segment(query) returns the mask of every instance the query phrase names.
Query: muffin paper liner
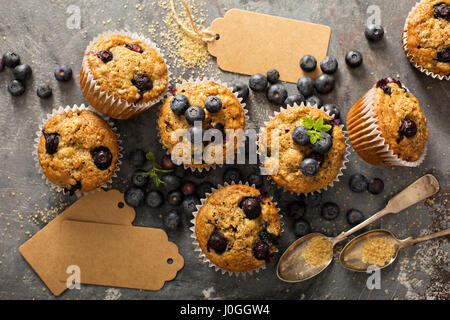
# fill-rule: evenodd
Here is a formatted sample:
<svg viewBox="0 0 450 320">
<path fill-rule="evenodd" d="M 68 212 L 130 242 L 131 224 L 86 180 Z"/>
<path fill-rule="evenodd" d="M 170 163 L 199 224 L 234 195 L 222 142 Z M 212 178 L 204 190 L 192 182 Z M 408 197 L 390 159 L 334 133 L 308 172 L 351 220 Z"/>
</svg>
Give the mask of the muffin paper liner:
<svg viewBox="0 0 450 320">
<path fill-rule="evenodd" d="M 419 159 L 413 162 L 404 161 L 398 156 L 393 153 L 386 141 L 382 136 L 377 123 L 377 115 L 372 111 L 375 88 L 371 88 L 361 99 L 352 106 L 347 118 L 347 128 L 352 146 L 362 159 L 373 165 L 386 166 L 393 166 L 416 167 L 420 165 L 424 160 L 427 152 L 427 144 L 422 154 Z M 355 119 L 353 123 L 352 119 Z M 408 92 L 409 90 L 405 88 Z"/>
<path fill-rule="evenodd" d="M 41 174 L 42 179 L 44 179 L 45 183 L 49 186 L 51 190 L 56 190 L 54 191 L 65 193 L 64 188 L 57 185 L 48 180 L 43 171 L 40 164 L 39 159 L 38 150 L 42 133 L 43 128 L 46 123 L 54 116 L 60 114 L 66 113 L 70 111 L 81 110 L 88 110 L 93 112 L 98 115 L 107 122 L 116 135 L 119 150 L 116 164 L 115 169 L 109 180 L 104 183 L 104 184 L 93 190 L 88 192 L 75 192 L 76 197 L 80 197 L 86 194 L 92 193 L 102 189 L 103 188 L 107 188 L 112 182 L 113 178 L 117 177 L 117 174 L 120 170 L 121 161 L 123 148 L 121 145 L 120 134 L 117 133 L 117 129 L 111 121 L 109 121 L 109 118 L 95 110 L 95 109 L 89 106 L 87 107 L 83 104 L 79 105 L 81 106 L 76 105 L 63 107 L 63 105 L 56 109 L 53 109 L 52 113 L 48 113 L 39 126 L 39 130 L 36 133 L 35 141 L 34 146 L 33 157 L 35 161 L 35 165 Z"/>
<path fill-rule="evenodd" d="M 98 111 L 115 119 L 127 119 L 139 115 L 168 96 L 169 92 L 170 71 L 166 63 L 167 69 L 167 75 L 168 83 L 164 92 L 162 93 L 156 98 L 148 102 L 136 105 L 120 98 L 113 97 L 114 95 L 102 90 L 99 84 L 90 71 L 87 55 L 90 51 L 90 49 L 95 42 L 102 36 L 110 34 L 120 34 L 140 41 L 150 46 L 160 54 L 163 58 L 165 62 L 166 60 L 159 47 L 152 41 L 136 33 L 115 30 L 105 32 L 98 35 L 89 43 L 84 53 L 80 75 L 80 86 L 84 96 L 91 106 Z"/>
<path fill-rule="evenodd" d="M 220 267 L 213 263 L 206 255 L 201 248 L 197 239 L 195 230 L 196 222 L 196 218 L 198 213 L 201 208 L 205 203 L 210 195 L 216 191 L 231 184 L 225 182 L 224 185 L 218 185 L 217 188 L 212 188 L 211 193 L 206 193 L 205 198 L 200 199 L 201 204 L 196 206 L 197 210 L 193 214 L 193 218 L 190 222 L 194 225 L 189 229 L 192 231 L 191 238 L 193 239 L 194 249 L 195 252 L 199 252 L 198 259 L 203 263 L 208 264 L 208 266 L 214 268 L 215 271 L 224 274 L 226 273 L 230 276 L 236 276 L 236 277 L 249 275 L 250 277 L 254 273 L 258 273 L 262 270 L 266 269 L 267 262 L 259 267 L 248 271 L 236 272 L 231 271 Z M 278 212 L 280 219 L 280 238 L 284 230 L 284 223 L 282 220 L 283 216 L 280 212 L 277 202 L 273 201 L 272 197 L 269 197 L 274 204 Z M 248 186 L 256 188 L 254 184 L 250 186 L 248 182 L 244 183 L 241 181 L 237 182 L 233 182 L 231 185 L 239 184 Z M 275 250 L 272 255 L 280 251 L 277 246 Z"/>
<path fill-rule="evenodd" d="M 181 85 L 187 83 L 200 83 L 205 82 L 212 81 L 220 85 L 225 87 L 231 91 L 235 95 L 244 111 L 245 122 L 244 135 L 242 141 L 238 144 L 245 143 L 245 137 L 247 133 L 249 120 L 248 111 L 246 108 L 246 103 L 242 102 L 242 98 L 238 97 L 238 93 L 233 92 L 233 90 L 225 83 L 219 80 L 208 78 L 202 78 L 198 77 L 195 79 L 191 78 L 188 80 L 184 80 L 180 83 L 176 85 L 176 90 Z M 216 169 L 218 167 L 223 167 L 224 164 L 212 164 L 206 167 L 191 167 L 183 164 L 184 170 L 190 169 L 192 172 L 197 171 L 201 172 L 204 170 L 208 171 Z M 167 155 L 171 155 L 170 150 L 167 149 L 162 142 L 161 136 L 159 131 L 158 124 L 156 124 L 157 129 L 157 134 L 158 140 L 165 151 Z M 160 111 L 162 107 L 161 105 Z"/>
<path fill-rule="evenodd" d="M 450 75 L 445 76 L 443 75 L 436 74 L 428 70 L 415 62 L 413 57 L 409 51 L 407 47 L 408 37 L 407 31 L 408 23 L 410 17 L 413 12 L 422 1 L 418 1 L 410 11 L 405 21 L 405 22 L 402 33 L 402 46 L 405 54 L 407 58 L 412 65 L 423 73 L 427 74 L 426 75 L 436 79 L 443 80 L 450 80 Z"/>
<path fill-rule="evenodd" d="M 286 189 L 279 185 L 274 181 L 272 180 L 270 175 L 267 175 L 267 180 L 281 190 L 288 192 L 293 195 L 302 195 L 300 194 L 309 195 L 318 192 L 326 191 L 329 187 L 333 187 L 335 183 L 339 181 L 341 176 L 343 175 L 343 171 L 347 168 L 348 158 L 350 154 L 350 143 L 348 137 L 344 128 L 344 124 L 342 123 L 338 125 L 341 129 L 343 133 L 345 140 L 346 149 L 344 154 L 342 163 L 340 168 L 334 179 L 326 186 L 320 189 L 314 190 L 308 193 L 297 193 Z M 273 116 L 269 118 L 269 120 L 264 123 L 264 127 L 260 128 L 258 136 L 258 141 L 257 143 L 258 147 L 257 152 L 260 158 L 264 156 L 263 155 L 261 141 L 261 136 L 264 132 L 266 127 L 270 121 L 280 113 L 289 109 L 301 106 L 304 107 L 309 107 L 318 109 L 324 112 L 334 120 L 334 115 L 330 115 L 329 112 L 325 111 L 323 107 L 319 107 L 315 105 L 301 103 L 301 105 L 294 103 L 294 105 L 288 105 L 279 109 L 281 111 L 275 112 Z M 264 162 L 262 158 L 261 163 L 260 169 L 264 169 Z"/>
</svg>

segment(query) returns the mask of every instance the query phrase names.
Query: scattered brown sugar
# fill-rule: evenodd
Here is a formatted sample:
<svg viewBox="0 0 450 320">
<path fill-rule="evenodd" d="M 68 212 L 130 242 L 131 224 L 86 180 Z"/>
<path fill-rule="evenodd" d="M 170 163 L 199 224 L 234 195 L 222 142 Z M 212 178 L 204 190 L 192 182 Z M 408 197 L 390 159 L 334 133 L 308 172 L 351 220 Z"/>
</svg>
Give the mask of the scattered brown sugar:
<svg viewBox="0 0 450 320">
<path fill-rule="evenodd" d="M 363 243 L 362 248 L 362 258 L 363 262 L 368 263 L 372 265 L 384 266 L 388 262 L 389 262 L 394 255 L 395 251 L 394 244 L 386 238 L 382 237 L 375 237 L 369 239 Z"/>
<path fill-rule="evenodd" d="M 302 256 L 305 260 L 307 264 L 313 266 L 317 266 L 322 265 L 329 261 L 332 255 L 332 243 L 324 237 L 320 236 L 315 236 L 309 241 L 305 249 L 302 253 Z"/>
</svg>

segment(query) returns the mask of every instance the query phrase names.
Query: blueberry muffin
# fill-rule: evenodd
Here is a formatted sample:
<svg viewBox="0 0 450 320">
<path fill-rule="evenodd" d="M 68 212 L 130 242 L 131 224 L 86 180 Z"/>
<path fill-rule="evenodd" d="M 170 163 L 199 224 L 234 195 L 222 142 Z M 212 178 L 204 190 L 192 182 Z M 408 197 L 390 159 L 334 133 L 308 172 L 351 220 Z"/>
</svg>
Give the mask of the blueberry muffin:
<svg viewBox="0 0 450 320">
<path fill-rule="evenodd" d="M 115 172 L 118 160 L 119 148 L 116 135 L 107 122 L 92 111 L 75 109 L 64 113 L 55 115 L 49 119 L 43 127 L 38 149 L 38 159 L 43 172 L 49 181 L 57 185 L 72 194 L 76 192 L 87 192 L 95 189 L 105 184 Z"/>
<path fill-rule="evenodd" d="M 246 185 L 236 184 L 223 187 L 210 195 L 197 213 L 195 221 L 195 235 L 201 249 L 208 259 L 218 267 L 233 272 L 246 272 L 263 266 L 276 250 L 281 232 L 281 224 L 279 215 L 274 203 L 257 189 Z"/>
<path fill-rule="evenodd" d="M 146 110 L 164 94 L 168 85 L 168 70 L 163 57 L 159 52 L 143 41 L 119 34 L 101 35 L 85 52 L 80 77 L 80 84 L 84 95 L 91 106 L 111 117 L 121 119 L 134 116 Z"/>
<path fill-rule="evenodd" d="M 414 166 L 419 164 L 418 162 L 424 152 L 429 133 L 427 126 L 427 120 L 423 114 L 418 101 L 399 81 L 391 78 L 384 78 L 377 82 L 349 111 L 347 119 L 347 128 L 350 141 L 356 152 L 368 163 L 381 166 L 398 165 Z"/>
<path fill-rule="evenodd" d="M 158 120 L 158 128 L 163 146 L 174 156 L 183 164 L 193 169 L 210 167 L 216 164 L 222 164 L 226 162 L 227 148 L 235 155 L 242 140 L 246 123 L 245 112 L 238 99 L 230 89 L 212 81 L 197 83 L 184 83 L 178 87 L 175 95 L 168 98 L 162 106 Z M 227 136 L 227 130 L 233 130 L 234 135 Z"/>
<path fill-rule="evenodd" d="M 412 63 L 417 65 L 434 74 L 441 76 L 450 76 L 450 0 L 423 0 L 411 12 L 405 24 L 405 28 L 403 32 L 404 48 L 407 55 Z"/>
<path fill-rule="evenodd" d="M 345 159 L 346 149 L 345 137 L 341 128 L 327 113 L 320 109 L 302 105 L 284 110 L 270 120 L 259 135 L 259 153 L 263 155 L 262 166 L 267 172 L 270 178 L 279 186 L 294 193 L 310 193 L 324 188 L 331 184 L 339 175 Z M 272 142 L 276 137 L 278 142 Z M 278 145 L 278 150 L 272 149 Z"/>
</svg>

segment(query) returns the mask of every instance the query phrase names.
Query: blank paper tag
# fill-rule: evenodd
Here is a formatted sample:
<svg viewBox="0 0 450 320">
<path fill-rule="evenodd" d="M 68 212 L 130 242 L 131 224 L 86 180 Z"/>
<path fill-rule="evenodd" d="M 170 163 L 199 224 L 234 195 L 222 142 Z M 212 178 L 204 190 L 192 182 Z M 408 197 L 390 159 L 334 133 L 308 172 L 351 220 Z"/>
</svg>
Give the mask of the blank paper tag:
<svg viewBox="0 0 450 320">
<path fill-rule="evenodd" d="M 250 75 L 257 73 L 265 74 L 269 69 L 274 68 L 280 72 L 280 80 L 295 83 L 304 74 L 299 65 L 300 59 L 307 54 L 313 55 L 319 63 L 327 54 L 331 31 L 331 27 L 301 21 L 236 9 L 231 9 L 221 18 L 214 20 L 208 29 L 219 35 L 220 39 L 208 42 L 208 49 L 211 55 L 215 56 L 219 67 L 226 71 Z M 319 67 L 313 72 L 307 74 L 313 78 L 321 72 Z"/>
</svg>

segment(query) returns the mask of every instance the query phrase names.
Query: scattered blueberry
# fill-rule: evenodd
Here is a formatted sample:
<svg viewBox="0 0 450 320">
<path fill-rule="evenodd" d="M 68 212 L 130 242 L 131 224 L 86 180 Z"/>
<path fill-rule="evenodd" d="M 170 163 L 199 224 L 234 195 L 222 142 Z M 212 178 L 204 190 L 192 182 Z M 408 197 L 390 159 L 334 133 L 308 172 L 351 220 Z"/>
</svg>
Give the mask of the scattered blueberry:
<svg viewBox="0 0 450 320">
<path fill-rule="evenodd" d="M 184 169 L 183 165 L 178 165 L 180 166 L 176 166 L 173 170 L 174 170 L 173 173 L 176 176 L 180 178 L 184 178 L 186 174 L 186 170 Z"/>
<path fill-rule="evenodd" d="M 249 95 L 249 88 L 247 84 L 241 81 L 235 81 L 232 85 L 232 92 L 237 94 L 240 99 L 241 97 L 244 103 L 247 99 Z"/>
<path fill-rule="evenodd" d="M 333 220 L 338 217 L 339 213 L 340 213 L 340 209 L 338 205 L 332 202 L 327 202 L 322 206 L 321 210 L 321 214 L 323 218 L 330 221 L 331 220 Z"/>
<path fill-rule="evenodd" d="M 286 89 L 282 84 L 278 83 L 269 86 L 266 92 L 266 96 L 269 101 L 276 104 L 283 104 L 286 99 L 288 95 L 288 93 Z"/>
<path fill-rule="evenodd" d="M 144 151 L 140 149 L 136 149 L 129 154 L 129 161 L 132 166 L 136 168 L 139 168 L 143 166 L 146 160 L 145 152 Z"/>
<path fill-rule="evenodd" d="M 129 48 L 127 49 L 134 51 L 138 53 L 143 53 L 144 51 L 142 47 L 138 44 L 129 44 L 125 46 L 127 47 L 125 48 Z"/>
<path fill-rule="evenodd" d="M 4 62 L 5 66 L 10 67 L 8 68 L 13 68 L 20 64 L 20 56 L 13 52 L 7 52 L 3 54 L 2 58 Z"/>
<path fill-rule="evenodd" d="M 164 175 L 166 176 L 162 176 L 161 179 L 163 182 L 164 189 L 169 192 L 174 191 L 180 188 L 181 184 L 181 179 L 178 177 L 174 175 Z"/>
<path fill-rule="evenodd" d="M 45 145 L 46 151 L 48 154 L 53 154 L 57 152 L 57 150 L 59 143 L 59 134 L 57 133 L 48 133 L 44 131 L 42 131 L 44 136 L 45 141 Z"/>
<path fill-rule="evenodd" d="M 448 4 L 444 3 L 439 3 L 434 6 L 434 17 L 438 19 L 440 18 L 445 20 L 450 21 L 450 7 Z"/>
<path fill-rule="evenodd" d="M 32 71 L 30 65 L 26 64 L 20 64 L 13 69 L 13 73 L 14 79 L 24 82 L 26 80 L 30 77 L 31 77 Z"/>
<path fill-rule="evenodd" d="M 334 77 L 328 74 L 325 73 L 320 75 L 315 79 L 314 84 L 315 88 L 318 92 L 322 94 L 326 94 L 330 92 L 334 89 L 335 84 L 335 80 Z"/>
<path fill-rule="evenodd" d="M 201 204 L 201 201 L 194 195 L 189 195 L 184 198 L 182 202 L 182 209 L 184 214 L 189 215 L 190 215 L 197 210 L 196 206 Z"/>
<path fill-rule="evenodd" d="M 199 106 L 190 106 L 185 112 L 185 116 L 186 120 L 189 124 L 194 125 L 194 122 L 197 121 L 203 121 L 205 118 L 205 112 L 203 108 Z"/>
<path fill-rule="evenodd" d="M 312 95 L 306 99 L 306 104 L 313 106 L 321 107 L 323 104 L 322 100 L 317 96 L 316 95 Z"/>
<path fill-rule="evenodd" d="M 313 72 L 317 65 L 317 61 L 316 58 L 310 55 L 306 55 L 302 57 L 300 61 L 300 67 L 306 72 Z"/>
<path fill-rule="evenodd" d="M 336 58 L 328 56 L 327 56 L 321 61 L 320 65 L 321 71 L 327 74 L 332 74 L 336 72 L 338 68 L 338 62 Z"/>
<path fill-rule="evenodd" d="M 113 58 L 113 53 L 107 50 L 101 50 L 96 54 L 98 58 L 99 58 L 103 61 L 102 62 L 106 63 L 112 60 Z"/>
<path fill-rule="evenodd" d="M 363 191 L 367 190 L 368 181 L 366 177 L 364 175 L 360 174 L 354 174 L 350 176 L 349 185 L 350 188 L 352 192 L 358 193 L 365 192 Z"/>
<path fill-rule="evenodd" d="M 292 138 L 295 143 L 302 146 L 308 145 L 310 142 L 310 138 L 307 132 L 309 129 L 303 126 L 299 126 L 295 128 L 292 133 Z"/>
<path fill-rule="evenodd" d="M 278 71 L 275 69 L 270 69 L 269 71 L 268 69 L 266 76 L 267 74 L 267 79 L 269 83 L 274 84 L 278 82 L 280 76 Z"/>
<path fill-rule="evenodd" d="M 450 47 L 446 47 L 437 53 L 437 58 L 436 56 L 437 61 L 441 62 L 450 63 Z"/>
<path fill-rule="evenodd" d="M 305 215 L 306 211 L 306 204 L 302 201 L 294 201 L 290 203 L 289 204 L 287 208 L 287 215 L 292 218 L 294 219 L 298 219 L 303 217 Z"/>
<path fill-rule="evenodd" d="M 308 97 L 313 95 L 314 91 L 314 84 L 313 79 L 307 76 L 302 76 L 304 77 L 299 78 L 297 82 L 297 88 L 300 93 L 305 97 Z"/>
<path fill-rule="evenodd" d="M 318 161 L 314 159 L 310 158 L 305 158 L 301 163 L 300 168 L 302 173 L 306 176 L 314 176 L 318 173 L 319 169 L 320 166 Z"/>
<path fill-rule="evenodd" d="M 270 246 L 264 241 L 261 240 L 257 242 L 253 248 L 253 253 L 254 257 L 258 260 L 265 260 L 269 257 L 270 253 Z"/>
<path fill-rule="evenodd" d="M 321 132 L 320 134 L 324 137 L 319 139 L 312 145 L 312 149 L 314 152 L 322 155 L 327 153 L 331 148 L 333 143 L 331 135 L 325 132 Z"/>
<path fill-rule="evenodd" d="M 180 216 L 176 210 L 171 210 L 163 216 L 163 222 L 166 229 L 172 231 L 176 230 L 179 226 L 181 222 L 181 220 Z"/>
<path fill-rule="evenodd" d="M 143 190 L 139 189 L 141 188 L 132 187 L 125 191 L 124 198 L 126 203 L 130 206 L 135 208 L 140 206 L 143 204 L 145 196 Z"/>
<path fill-rule="evenodd" d="M 310 233 L 311 231 L 311 227 L 310 223 L 306 220 L 302 218 L 298 218 L 300 219 L 295 220 L 293 224 L 294 233 L 297 238 L 300 238 Z"/>
<path fill-rule="evenodd" d="M 253 91 L 260 92 L 265 91 L 268 82 L 267 77 L 262 74 L 259 73 L 252 75 L 249 80 L 249 86 Z"/>
<path fill-rule="evenodd" d="M 240 181 L 242 181 L 242 177 L 241 173 L 238 169 L 234 168 L 228 168 L 224 173 L 223 177 L 223 181 L 229 184 L 236 183 L 237 183 Z"/>
<path fill-rule="evenodd" d="M 256 197 L 246 197 L 241 200 L 240 204 L 239 204 L 248 219 L 254 219 L 258 218 L 261 214 L 261 207 L 260 200 Z"/>
<path fill-rule="evenodd" d="M 38 84 L 36 92 L 39 98 L 44 99 L 45 99 L 49 98 L 52 94 L 52 90 L 50 86 L 49 85 L 45 83 L 40 83 L 42 84 Z"/>
<path fill-rule="evenodd" d="M 162 168 L 165 170 L 173 170 L 175 168 L 175 164 L 173 162 L 171 158 L 171 155 L 167 155 L 167 154 L 163 156 L 161 163 Z"/>
<path fill-rule="evenodd" d="M 144 187 L 148 182 L 148 177 L 144 177 L 142 174 L 145 172 L 142 170 L 136 170 L 132 175 L 131 180 L 132 184 L 137 187 Z"/>
<path fill-rule="evenodd" d="M 187 181 L 182 184 L 181 189 L 182 193 L 186 196 L 194 194 L 196 191 L 196 189 L 195 184 L 189 181 Z"/>
<path fill-rule="evenodd" d="M 203 182 L 197 187 L 197 194 L 201 199 L 206 198 L 206 194 L 210 194 L 212 193 L 212 189 L 214 186 L 213 184 L 207 181 Z"/>
<path fill-rule="evenodd" d="M 222 107 L 222 102 L 220 98 L 216 96 L 210 96 L 206 99 L 205 103 L 205 107 L 208 112 L 212 113 L 216 113 L 220 111 Z"/>
<path fill-rule="evenodd" d="M 298 94 L 289 95 L 285 100 L 284 102 L 284 106 L 289 106 L 300 105 L 306 101 L 304 96 L 302 94 L 298 93 Z"/>
<path fill-rule="evenodd" d="M 362 212 L 358 210 L 354 209 L 350 209 L 346 214 L 346 218 L 348 223 L 353 226 L 356 225 L 357 225 L 364 221 L 364 216 Z"/>
<path fill-rule="evenodd" d="M 55 75 L 56 80 L 66 82 L 72 79 L 72 72 L 73 74 L 71 67 L 67 65 L 61 65 L 56 68 L 54 72 L 54 77 Z"/>
<path fill-rule="evenodd" d="M 186 111 L 189 107 L 189 102 L 188 98 L 184 95 L 180 94 L 177 94 L 171 99 L 170 104 L 171 109 L 175 114 L 180 115 L 184 115 Z"/>
<path fill-rule="evenodd" d="M 384 30 L 382 26 L 378 24 L 370 24 L 365 27 L 365 29 L 364 33 L 366 38 L 371 41 L 375 42 L 379 41 L 383 38 L 384 34 Z"/>
<path fill-rule="evenodd" d="M 345 59 L 346 62 L 350 67 L 355 68 L 361 65 L 363 61 L 363 57 L 361 53 L 360 52 L 355 50 L 351 50 L 346 54 Z"/>
<path fill-rule="evenodd" d="M 101 146 L 96 148 L 91 152 L 93 161 L 96 167 L 100 170 L 105 170 L 109 168 L 112 162 L 112 157 L 113 157 L 111 152 L 107 147 Z"/>
<path fill-rule="evenodd" d="M 305 197 L 305 202 L 308 207 L 315 207 L 319 205 L 321 203 L 322 199 L 322 194 L 319 192 L 315 192 L 311 194 L 310 194 Z"/>
<path fill-rule="evenodd" d="M 334 119 L 340 119 L 340 112 L 339 107 L 335 104 L 325 104 L 323 107 L 325 112 L 328 112 L 329 115 L 332 116 L 334 115 Z"/>
<path fill-rule="evenodd" d="M 381 193 L 384 189 L 384 183 L 381 179 L 377 178 L 374 178 L 370 180 L 368 184 L 368 191 L 372 194 L 376 195 Z"/>
<path fill-rule="evenodd" d="M 135 75 L 131 81 L 134 86 L 138 89 L 141 95 L 148 91 L 152 90 L 153 86 L 153 81 L 148 75 L 141 73 Z"/>
<path fill-rule="evenodd" d="M 20 96 L 25 92 L 25 88 L 23 83 L 21 81 L 17 80 L 13 80 L 9 82 L 8 86 L 8 90 L 11 95 L 16 97 Z"/>
<path fill-rule="evenodd" d="M 172 205 L 173 206 L 177 206 L 181 204 L 183 200 L 183 194 L 179 191 L 173 191 L 169 193 L 168 198 L 168 204 Z"/>
<path fill-rule="evenodd" d="M 228 240 L 226 238 L 223 234 L 216 230 L 211 235 L 208 241 L 207 245 L 208 251 L 211 247 L 217 254 L 222 254 L 226 249 L 228 244 Z"/>
<path fill-rule="evenodd" d="M 251 173 L 247 178 L 247 182 L 251 185 L 254 185 L 256 189 L 257 188 L 261 188 L 263 185 L 263 177 L 260 175 L 255 173 Z"/>
<path fill-rule="evenodd" d="M 164 200 L 162 194 L 158 191 L 152 191 L 148 193 L 145 198 L 145 202 L 149 207 L 154 208 L 160 207 L 163 204 Z"/>
</svg>

